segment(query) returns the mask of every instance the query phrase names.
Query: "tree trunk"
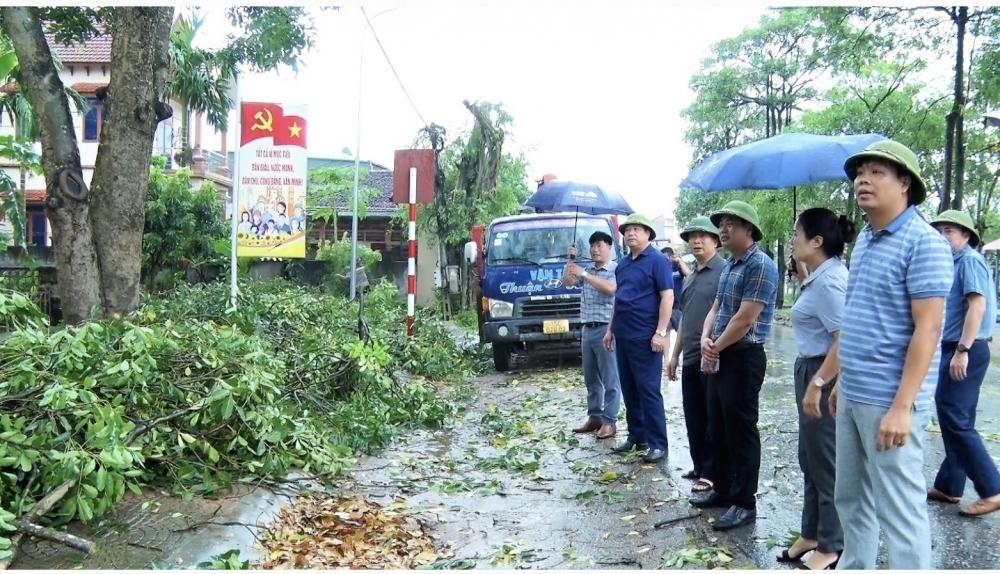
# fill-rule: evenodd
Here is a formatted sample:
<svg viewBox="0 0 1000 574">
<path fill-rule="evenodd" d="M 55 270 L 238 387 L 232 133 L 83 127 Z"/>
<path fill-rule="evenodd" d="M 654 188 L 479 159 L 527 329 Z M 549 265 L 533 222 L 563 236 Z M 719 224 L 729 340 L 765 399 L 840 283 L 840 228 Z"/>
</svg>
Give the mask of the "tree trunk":
<svg viewBox="0 0 1000 574">
<path fill-rule="evenodd" d="M 159 101 L 168 69 L 167 47 L 173 7 L 118 8 L 115 13 L 110 85 L 94 173 L 89 192 L 83 182 L 78 143 L 69 106 L 40 22 L 33 8 L 26 7 L 2 8 L 3 26 L 21 62 L 24 86 L 41 125 L 42 160 L 47 190 L 46 211 L 52 226 L 59 292 L 65 320 L 75 324 L 88 318 L 95 309 L 109 314 L 130 312 L 138 303 L 144 207 L 155 127 L 162 117 Z"/>
<path fill-rule="evenodd" d="M 179 167 L 186 167 L 190 165 L 192 155 L 190 151 L 189 137 L 190 113 L 186 103 L 182 102 L 181 109 L 179 131 L 180 148 L 179 153 L 175 154 L 175 160 Z"/>
<path fill-rule="evenodd" d="M 110 105 L 102 130 L 91 188 L 91 221 L 99 264 L 103 309 L 106 314 L 127 313 L 135 309 L 139 301 L 142 238 L 144 226 L 144 206 L 148 185 L 154 133 L 161 116 L 157 113 L 168 70 L 168 42 L 174 7 L 116 8 L 115 34 L 112 41 L 112 59 L 108 101 Z"/>
<path fill-rule="evenodd" d="M 956 49 L 954 75 L 953 106 L 946 119 L 946 126 L 944 160 L 944 174 L 942 195 L 940 199 L 938 212 L 960 205 L 962 200 L 960 196 L 961 182 L 957 180 L 958 173 L 963 170 L 957 167 L 958 155 L 956 151 L 962 144 L 962 131 L 959 126 L 963 119 L 964 97 L 963 83 L 964 69 L 964 39 L 968 14 L 968 7 L 951 8 L 948 12 L 956 26 Z"/>
<path fill-rule="evenodd" d="M 21 64 L 23 88 L 36 113 L 40 127 L 40 139 L 47 194 L 46 213 L 51 223 L 59 293 L 64 317 L 67 322 L 76 323 L 88 318 L 91 308 L 100 303 L 100 279 L 97 256 L 90 223 L 90 197 L 85 193 L 75 193 L 73 189 L 62 190 L 59 183 L 60 175 L 82 179 L 82 170 L 74 124 L 61 80 L 54 65 L 51 53 L 43 32 L 42 24 L 33 8 L 19 6 L 1 8 L 3 30 L 9 38 Z"/>
<path fill-rule="evenodd" d="M 964 112 L 965 104 L 964 77 L 964 44 L 968 14 L 968 6 L 960 6 L 958 10 L 958 14 L 956 22 L 957 30 L 956 36 L 957 44 L 955 70 L 955 98 L 953 112 L 955 116 L 954 128 L 955 132 L 953 144 L 954 154 L 954 169 L 952 209 L 962 209 L 965 154 L 964 153 Z"/>
</svg>

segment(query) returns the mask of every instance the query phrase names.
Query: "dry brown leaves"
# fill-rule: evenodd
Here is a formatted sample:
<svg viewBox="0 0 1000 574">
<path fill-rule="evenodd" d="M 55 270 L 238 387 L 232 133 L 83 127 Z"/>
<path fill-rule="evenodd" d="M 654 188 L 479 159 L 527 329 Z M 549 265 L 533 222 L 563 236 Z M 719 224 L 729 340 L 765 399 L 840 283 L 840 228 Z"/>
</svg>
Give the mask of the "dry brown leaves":
<svg viewBox="0 0 1000 574">
<path fill-rule="evenodd" d="M 428 534 L 424 522 L 402 513 L 403 503 L 396 503 L 387 508 L 361 498 L 332 498 L 313 496 L 297 499 L 293 504 L 282 508 L 274 525 L 266 531 L 261 540 L 265 550 L 261 567 L 266 569 L 299 568 L 333 569 L 338 568 L 395 569 L 410 569 L 433 563 L 441 557 L 433 537 Z"/>
</svg>

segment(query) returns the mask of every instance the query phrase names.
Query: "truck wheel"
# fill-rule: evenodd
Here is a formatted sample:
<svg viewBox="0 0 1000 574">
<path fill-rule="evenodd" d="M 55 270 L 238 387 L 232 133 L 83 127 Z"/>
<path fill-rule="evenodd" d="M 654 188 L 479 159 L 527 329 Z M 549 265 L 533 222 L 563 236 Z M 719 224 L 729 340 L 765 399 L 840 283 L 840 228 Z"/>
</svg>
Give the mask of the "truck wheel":
<svg viewBox="0 0 1000 574">
<path fill-rule="evenodd" d="M 510 370 L 511 358 L 511 351 L 508 345 L 497 343 L 493 343 L 493 359 L 495 370 L 498 372 L 506 372 Z"/>
</svg>

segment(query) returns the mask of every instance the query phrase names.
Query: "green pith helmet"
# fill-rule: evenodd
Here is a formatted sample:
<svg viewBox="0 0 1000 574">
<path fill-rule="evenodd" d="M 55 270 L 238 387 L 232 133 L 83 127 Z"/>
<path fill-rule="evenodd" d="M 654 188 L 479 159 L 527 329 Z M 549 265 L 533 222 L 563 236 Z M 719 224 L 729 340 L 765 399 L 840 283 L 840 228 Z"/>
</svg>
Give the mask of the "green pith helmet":
<svg viewBox="0 0 1000 574">
<path fill-rule="evenodd" d="M 649 240 L 651 241 L 655 239 L 656 233 L 651 220 L 644 215 L 637 213 L 632 213 L 619 227 L 619 232 L 624 235 L 624 228 L 629 225 L 636 224 L 644 226 L 649 230 L 650 234 Z"/>
<path fill-rule="evenodd" d="M 969 244 L 973 247 L 977 247 L 981 241 L 971 217 L 967 212 L 959 210 L 947 210 L 937 215 L 931 223 L 936 229 L 938 225 L 945 224 L 950 224 L 962 227 L 970 233 Z"/>
<path fill-rule="evenodd" d="M 759 241 L 764 237 L 761 229 L 757 212 L 751 205 L 743 201 L 737 200 L 732 200 L 722 208 L 712 213 L 710 217 L 710 221 L 714 226 L 718 227 L 723 216 L 734 216 L 751 224 L 753 228 L 752 237 L 754 241 Z"/>
<path fill-rule="evenodd" d="M 858 167 L 865 159 L 876 158 L 888 160 L 902 167 L 911 176 L 912 181 L 908 194 L 908 205 L 918 205 L 926 199 L 926 185 L 921 176 L 920 167 L 915 153 L 906 146 L 893 140 L 882 140 L 869 145 L 866 149 L 851 156 L 845 161 L 844 170 L 852 182 L 855 178 Z"/>
<path fill-rule="evenodd" d="M 691 220 L 687 226 L 681 231 L 680 236 L 683 241 L 687 241 L 689 236 L 692 232 L 699 231 L 713 235 L 719 241 L 719 231 L 718 229 L 707 216 L 698 216 Z"/>
</svg>

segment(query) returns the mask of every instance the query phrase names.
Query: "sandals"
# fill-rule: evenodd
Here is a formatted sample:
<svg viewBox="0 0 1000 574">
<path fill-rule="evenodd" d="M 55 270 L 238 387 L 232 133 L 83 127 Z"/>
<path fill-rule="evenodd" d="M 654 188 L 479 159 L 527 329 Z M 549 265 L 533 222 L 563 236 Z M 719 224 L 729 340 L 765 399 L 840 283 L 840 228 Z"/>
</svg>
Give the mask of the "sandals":
<svg viewBox="0 0 1000 574">
<path fill-rule="evenodd" d="M 793 556 L 794 555 L 789 554 L 788 549 L 783 549 L 781 555 L 777 556 L 776 559 L 779 562 L 785 563 L 800 562 L 801 558 L 806 554 L 816 549 L 819 546 L 815 546 L 805 550 L 798 554 Z"/>
<path fill-rule="evenodd" d="M 715 487 L 712 481 L 705 478 L 699 478 L 692 487 L 690 491 L 697 493 L 709 492 Z"/>
<path fill-rule="evenodd" d="M 960 497 L 951 496 L 943 492 L 932 486 L 927 489 L 927 499 L 949 504 L 955 504 L 960 501 Z"/>
<path fill-rule="evenodd" d="M 840 552 L 834 560 L 823 568 L 821 570 L 836 570 L 838 564 L 842 554 Z M 815 570 L 809 567 L 806 563 L 801 563 L 796 567 L 801 570 Z"/>
</svg>

